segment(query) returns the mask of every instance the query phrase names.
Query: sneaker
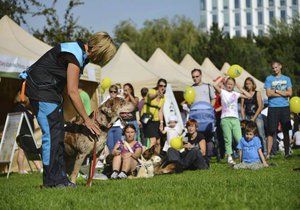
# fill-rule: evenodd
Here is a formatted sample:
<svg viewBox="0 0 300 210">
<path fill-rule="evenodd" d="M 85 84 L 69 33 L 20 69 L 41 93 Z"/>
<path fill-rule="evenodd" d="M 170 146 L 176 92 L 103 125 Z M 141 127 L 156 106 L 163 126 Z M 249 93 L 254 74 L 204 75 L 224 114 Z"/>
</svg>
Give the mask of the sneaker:
<svg viewBox="0 0 300 210">
<path fill-rule="evenodd" d="M 124 173 L 123 171 L 119 173 L 118 178 L 121 179 L 126 179 L 127 177 L 126 173 Z"/>
<path fill-rule="evenodd" d="M 29 174 L 28 171 L 24 170 L 23 170 L 18 173 L 24 175 L 25 174 Z"/>
<path fill-rule="evenodd" d="M 43 172 L 43 168 L 41 168 L 37 171 L 40 171 L 38 172 L 42 174 Z"/>
<path fill-rule="evenodd" d="M 293 156 L 291 154 L 287 154 L 283 157 L 286 159 L 289 159 Z"/>
<path fill-rule="evenodd" d="M 67 182 L 60 184 L 55 185 L 54 187 L 57 188 L 65 188 L 70 187 L 71 188 L 75 188 L 78 186 L 76 184 L 70 181 L 67 181 Z"/>
<path fill-rule="evenodd" d="M 100 173 L 95 173 L 93 177 L 94 180 L 108 180 L 108 177 L 105 175 L 101 173 L 99 174 Z"/>
<path fill-rule="evenodd" d="M 228 161 L 227 159 L 228 164 L 233 165 L 235 165 L 236 164 L 232 157 L 233 156 L 228 156 Z"/>
<path fill-rule="evenodd" d="M 111 176 L 110 178 L 113 179 L 117 179 L 118 177 L 118 172 L 114 171 Z"/>
</svg>

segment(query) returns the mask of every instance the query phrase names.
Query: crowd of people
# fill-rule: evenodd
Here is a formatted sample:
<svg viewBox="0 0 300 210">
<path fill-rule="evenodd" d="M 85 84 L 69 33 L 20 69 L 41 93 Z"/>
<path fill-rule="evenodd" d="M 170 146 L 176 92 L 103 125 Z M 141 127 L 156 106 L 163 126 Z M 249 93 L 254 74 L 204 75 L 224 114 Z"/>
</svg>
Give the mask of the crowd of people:
<svg viewBox="0 0 300 210">
<path fill-rule="evenodd" d="M 251 169 L 257 169 L 268 166 L 267 160 L 276 154 L 278 144 L 277 139 L 277 133 L 282 131 L 284 146 L 284 157 L 287 158 L 291 156 L 291 139 L 288 132 L 292 129 L 291 122 L 291 115 L 289 107 L 289 99 L 292 95 L 292 86 L 290 78 L 282 74 L 282 66 L 278 61 L 271 64 L 273 73 L 266 78 L 265 85 L 266 94 L 269 99 L 264 103 L 261 92 L 257 90 L 254 79 L 250 77 L 246 78 L 243 86 L 238 85 L 234 78 L 227 77 L 223 78 L 217 78 L 213 84 L 202 83 L 202 71 L 198 69 L 191 70 L 191 76 L 194 82 L 192 85 L 195 91 L 195 99 L 192 105 L 188 105 L 184 100 L 181 104 L 183 112 L 188 112 L 193 104 L 200 102 L 206 102 L 215 109 L 215 128 L 212 135 L 202 132 L 197 129 L 201 122 L 198 122 L 194 119 L 184 119 L 186 122 L 186 132 L 183 142 L 183 149 L 179 150 L 172 148 L 170 142 L 173 139 L 183 134 L 177 125 L 178 121 L 176 115 L 171 115 L 165 124 L 163 112 L 163 106 L 166 99 L 164 95 L 167 84 L 167 80 L 161 79 L 157 82 L 156 91 L 147 93 L 147 88 L 141 89 L 142 100 L 138 102 L 138 99 L 132 93 L 123 96 L 135 101 L 138 123 L 139 126 L 134 129 L 135 134 L 140 129 L 140 135 L 136 139 L 145 147 L 150 147 L 156 145 L 156 152 L 161 156 L 165 162 L 176 162 L 184 169 L 208 169 L 211 157 L 218 154 L 220 159 L 226 157 L 228 164 L 232 165 L 234 169 L 248 168 Z M 128 175 L 131 171 L 117 171 L 120 167 L 118 162 L 118 167 L 114 167 L 113 179 L 117 177 L 121 174 L 119 178 L 125 178 L 124 174 Z M 297 140 L 299 132 L 296 132 L 299 125 L 298 115 L 295 114 L 294 146 L 297 147 Z M 132 153 L 132 160 L 138 163 L 136 159 L 139 158 L 136 153 Z M 267 114 L 262 114 L 262 109 L 268 109 Z M 120 152 L 114 152 L 113 156 L 119 156 Z M 235 163 L 238 156 L 240 164 Z"/>
<path fill-rule="evenodd" d="M 274 154 L 276 134 L 280 124 L 280 129 L 283 134 L 284 152 L 286 158 L 291 156 L 289 131 L 292 129 L 289 105 L 289 99 L 292 95 L 292 85 L 289 77 L 282 75 L 282 65 L 278 62 L 272 62 L 273 74 L 267 77 L 265 83 L 266 94 L 268 98 L 267 109 L 267 117 L 261 113 L 265 106 L 262 99 L 262 93 L 257 90 L 254 80 L 250 77 L 245 80 L 243 87 L 239 86 L 233 78 L 228 77 L 216 79 L 213 84 L 202 83 L 202 72 L 199 68 L 192 70 L 191 75 L 193 82 L 191 86 L 195 91 L 195 99 L 192 105 L 185 102 L 179 103 L 185 125 L 185 132 L 179 129 L 177 116 L 173 115 L 168 119 L 164 119 L 163 107 L 166 100 L 165 94 L 167 85 L 167 78 L 158 80 L 155 89 L 141 88 L 142 99 L 137 98 L 131 83 L 110 85 L 109 90 L 109 98 L 121 97 L 132 103 L 135 109 L 121 120 L 117 121 L 109 128 L 107 142 L 107 150 L 113 157 L 111 178 L 126 178 L 136 167 L 145 148 L 154 148 L 156 154 L 162 156 L 164 163 L 175 163 L 184 170 L 209 169 L 211 157 L 217 153 L 220 159 L 226 157 L 228 163 L 237 169 L 242 168 L 256 169 L 268 166 L 267 160 Z M 85 125 L 93 134 L 99 135 L 100 131 L 96 124 L 88 116 L 91 110 L 86 107 L 88 103 L 87 94 L 78 86 L 79 76 L 86 64 L 90 61 L 99 64 L 103 64 L 109 61 L 116 52 L 116 48 L 110 36 L 102 31 L 91 36 L 87 43 L 77 42 L 61 43 L 51 49 L 36 62 L 19 76 L 26 81 L 26 94 L 43 133 L 42 140 L 43 187 L 76 187 L 74 183 L 70 182 L 65 172 L 65 167 L 63 146 L 64 134 L 64 124 L 62 106 L 62 92 L 66 85 L 69 97 Z M 203 122 L 189 117 L 189 112 L 196 102 L 204 102 L 214 109 L 214 123 L 215 127 L 210 133 L 202 132 L 199 128 L 203 126 Z M 172 147 L 172 139 L 183 135 L 183 145 L 180 150 Z M 294 130 L 294 138 L 297 145 L 299 142 L 299 131 Z M 238 154 L 241 162 L 236 165 L 235 158 Z M 298 128 L 299 120 L 294 122 L 294 128 Z M 20 173 L 25 172 L 20 164 Z M 37 165 L 38 170 L 42 171 L 41 167 Z"/>
</svg>

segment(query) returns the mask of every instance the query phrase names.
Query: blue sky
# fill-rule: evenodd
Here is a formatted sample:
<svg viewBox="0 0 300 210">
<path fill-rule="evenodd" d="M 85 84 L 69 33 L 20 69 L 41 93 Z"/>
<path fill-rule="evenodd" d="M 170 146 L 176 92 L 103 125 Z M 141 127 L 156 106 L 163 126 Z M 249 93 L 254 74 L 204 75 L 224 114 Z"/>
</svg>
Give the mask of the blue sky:
<svg viewBox="0 0 300 210">
<path fill-rule="evenodd" d="M 91 29 L 94 31 L 106 31 L 112 34 L 115 26 L 120 23 L 120 21 L 129 19 L 135 23 L 138 28 L 142 28 L 144 20 L 150 20 L 165 17 L 171 19 L 176 15 L 183 15 L 192 20 L 197 27 L 199 23 L 199 0 L 84 0 L 85 3 L 74 10 L 75 16 L 79 18 L 78 23 L 81 25 Z M 32 27 L 40 27 L 46 22 L 40 18 L 28 18 L 28 24 Z M 58 14 L 63 16 L 68 0 L 58 0 L 57 4 Z"/>
</svg>

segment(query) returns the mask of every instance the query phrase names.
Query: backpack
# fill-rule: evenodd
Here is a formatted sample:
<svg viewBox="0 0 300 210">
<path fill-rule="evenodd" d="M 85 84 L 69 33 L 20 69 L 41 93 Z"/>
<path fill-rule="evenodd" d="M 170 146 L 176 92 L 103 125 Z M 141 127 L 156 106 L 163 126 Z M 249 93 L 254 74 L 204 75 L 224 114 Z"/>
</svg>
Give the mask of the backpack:
<svg viewBox="0 0 300 210">
<path fill-rule="evenodd" d="M 198 130 L 199 132 L 208 133 L 212 133 L 214 130 L 215 117 L 214 108 L 212 107 L 210 103 L 204 102 L 197 102 L 193 104 L 192 105 L 190 109 L 189 119 L 193 119 L 197 121 L 198 125 Z"/>
</svg>

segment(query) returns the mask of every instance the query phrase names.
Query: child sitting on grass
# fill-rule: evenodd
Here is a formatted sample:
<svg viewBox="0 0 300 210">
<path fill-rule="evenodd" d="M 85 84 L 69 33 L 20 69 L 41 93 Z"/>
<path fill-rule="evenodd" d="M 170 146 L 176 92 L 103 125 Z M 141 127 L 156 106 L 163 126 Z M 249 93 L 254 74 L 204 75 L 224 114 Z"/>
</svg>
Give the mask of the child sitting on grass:
<svg viewBox="0 0 300 210">
<path fill-rule="evenodd" d="M 268 165 L 262 152 L 262 147 L 261 142 L 258 136 L 257 135 L 257 127 L 255 122 L 250 121 L 246 126 L 245 133 L 245 137 L 242 137 L 237 147 L 239 149 L 240 159 L 241 163 L 234 165 L 234 169 L 248 169 L 255 170 L 260 169 L 264 167 L 268 167 Z"/>
<path fill-rule="evenodd" d="M 170 147 L 170 143 L 171 139 L 175 138 L 179 136 L 180 136 L 181 132 L 177 124 L 178 120 L 176 116 L 175 115 L 171 115 L 168 120 L 169 120 L 168 125 L 168 126 L 164 128 L 165 129 L 160 131 L 164 134 L 167 134 L 167 138 L 164 145 L 163 150 L 165 152 L 167 152 Z"/>
</svg>

